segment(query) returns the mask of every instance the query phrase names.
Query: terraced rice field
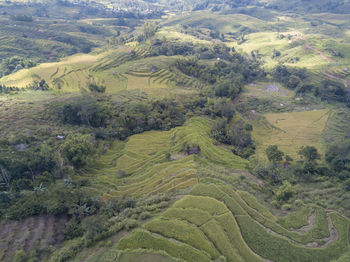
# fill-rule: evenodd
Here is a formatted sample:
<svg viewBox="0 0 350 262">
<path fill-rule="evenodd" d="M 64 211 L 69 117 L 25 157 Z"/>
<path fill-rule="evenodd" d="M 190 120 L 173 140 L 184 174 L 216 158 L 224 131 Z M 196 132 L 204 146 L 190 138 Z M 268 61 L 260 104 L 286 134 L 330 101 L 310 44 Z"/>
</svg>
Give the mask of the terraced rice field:
<svg viewBox="0 0 350 262">
<path fill-rule="evenodd" d="M 251 195 L 245 192 L 236 191 L 224 186 L 198 184 L 190 191 L 189 195 L 178 201 L 159 217 L 148 222 L 142 228 L 135 231 L 130 235 L 124 238 L 116 245 L 119 250 L 140 249 L 158 251 L 162 251 L 175 258 L 187 261 L 214 261 L 223 256 L 229 261 L 274 261 L 278 262 L 299 261 L 330 261 L 337 258 L 349 249 L 348 231 L 349 227 L 349 220 L 334 212 L 326 211 L 317 207 L 305 207 L 308 211 L 304 223 L 309 227 L 291 230 L 283 227 L 277 223 L 277 219 Z M 314 218 L 308 220 L 308 216 Z"/>
<path fill-rule="evenodd" d="M 110 198 L 114 196 L 123 196 L 127 195 L 138 196 L 142 196 L 156 193 L 160 193 L 185 189 L 198 183 L 197 173 L 196 169 L 199 164 L 207 162 L 208 164 L 219 165 L 241 169 L 245 169 L 248 162 L 233 154 L 228 150 L 214 145 L 214 141 L 210 137 L 210 122 L 203 118 L 192 118 L 182 127 L 178 127 L 168 131 L 152 131 L 133 136 L 126 142 L 115 141 L 111 149 L 102 155 L 92 167 L 84 171 L 81 175 L 85 177 L 90 177 L 94 179 L 94 186 L 97 191 L 102 193 L 104 198 Z M 186 155 L 183 150 L 186 144 L 197 144 L 200 148 L 200 155 Z"/>
<path fill-rule="evenodd" d="M 112 93 L 125 89 L 130 86 L 128 77 L 124 75 L 124 71 L 118 70 L 118 67 L 128 62 L 149 56 L 148 52 L 139 48 L 130 48 L 122 47 L 115 50 L 111 50 L 98 54 L 82 54 L 76 55 L 66 58 L 59 62 L 55 63 L 45 63 L 33 68 L 21 70 L 8 76 L 3 77 L 0 82 L 6 85 L 24 88 L 30 85 L 35 81 L 39 81 L 44 80 L 48 83 L 50 87 L 67 92 L 72 92 L 87 88 L 88 83 L 93 82 L 99 83 L 107 86 L 107 92 Z M 133 88 L 143 88 L 142 84 L 136 83 L 138 86 L 133 85 Z"/>
<path fill-rule="evenodd" d="M 164 69 L 161 69 L 154 72 L 137 72 L 131 71 L 125 74 L 128 80 L 127 84 L 127 88 L 130 89 L 139 89 L 143 91 L 149 91 L 149 89 L 154 88 L 162 88 L 175 87 L 175 82 L 176 75 Z"/>
<path fill-rule="evenodd" d="M 327 124 L 322 135 L 324 135 L 322 137 L 326 144 L 329 145 L 341 142 L 344 140 L 344 137 L 347 137 L 350 131 L 350 125 L 349 127 L 350 117 L 350 110 L 346 108 L 342 108 L 335 111 L 336 110 L 331 111 Z"/>
<path fill-rule="evenodd" d="M 297 153 L 300 148 L 307 145 L 314 146 L 322 151 L 322 134 L 328 120 L 330 112 L 327 108 L 323 110 L 321 110 L 298 112 L 294 112 L 271 114 L 265 114 L 263 119 L 258 120 L 254 124 L 253 137 L 257 143 L 258 150 L 256 155 L 260 158 L 265 159 L 265 149 L 270 145 L 278 145 L 283 152 L 288 152 L 288 154 L 294 158 L 297 158 Z"/>
<path fill-rule="evenodd" d="M 0 82 L 6 85 L 19 87 L 23 88 L 31 84 L 36 80 L 39 81 L 43 78 L 48 84 L 57 82 L 59 78 L 60 80 L 61 88 L 66 87 L 68 91 L 78 90 L 79 84 L 78 84 L 81 80 L 80 74 L 77 74 L 77 72 L 81 72 L 86 73 L 87 68 L 103 57 L 99 55 L 82 54 L 80 55 L 75 55 L 68 58 L 64 59 L 60 62 L 54 63 L 43 63 L 36 67 L 29 69 L 24 69 L 17 72 L 8 76 L 3 77 Z M 74 79 L 74 83 L 70 82 Z M 86 79 L 85 82 L 89 79 Z"/>
</svg>

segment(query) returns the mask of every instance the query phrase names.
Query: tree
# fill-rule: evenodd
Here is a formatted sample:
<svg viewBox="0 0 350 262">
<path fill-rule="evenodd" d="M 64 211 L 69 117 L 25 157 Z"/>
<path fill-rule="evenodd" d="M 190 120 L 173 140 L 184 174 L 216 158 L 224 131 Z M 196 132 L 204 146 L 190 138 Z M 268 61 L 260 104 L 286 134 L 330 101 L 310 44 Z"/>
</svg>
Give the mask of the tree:
<svg viewBox="0 0 350 262">
<path fill-rule="evenodd" d="M 276 191 L 275 189 L 274 193 L 278 201 L 287 201 L 295 195 L 296 191 L 295 187 L 292 186 L 290 182 L 286 181 L 284 181 L 282 186 L 280 186 Z"/>
<path fill-rule="evenodd" d="M 312 146 L 304 146 L 299 150 L 298 154 L 307 161 L 309 162 L 313 162 L 321 158 L 316 148 Z"/>
<path fill-rule="evenodd" d="M 86 218 L 83 222 L 83 228 L 86 232 L 86 235 L 87 239 L 92 240 L 104 232 L 105 228 L 104 223 L 105 221 L 103 217 L 99 215 L 95 216 L 93 216 Z"/>
<path fill-rule="evenodd" d="M 61 148 L 62 154 L 75 168 L 80 168 L 86 165 L 88 156 L 93 152 L 93 148 L 92 139 L 90 135 L 74 134 L 70 134 L 69 136 L 68 134 L 66 141 L 62 144 Z"/>
<path fill-rule="evenodd" d="M 273 163 L 277 163 L 282 161 L 284 154 L 283 152 L 279 150 L 277 145 L 269 145 L 265 151 L 265 152 L 267 156 L 269 161 Z"/>
<path fill-rule="evenodd" d="M 144 35 L 146 39 L 150 38 L 155 35 L 156 32 L 158 28 L 157 29 L 157 24 L 153 22 L 146 22 L 143 27 L 143 35 Z"/>
<path fill-rule="evenodd" d="M 287 88 L 293 89 L 297 88 L 302 81 L 299 77 L 295 75 L 291 75 L 287 83 L 286 84 Z"/>
<path fill-rule="evenodd" d="M 89 82 L 88 87 L 91 92 L 102 93 L 104 93 L 106 89 L 106 86 L 102 85 L 99 85 L 94 83 L 90 83 Z"/>
<path fill-rule="evenodd" d="M 350 171 L 350 141 L 346 141 L 341 144 L 336 145 L 332 145 L 327 151 L 325 157 L 325 158 L 331 169 L 335 172 L 339 173 L 343 170 Z"/>
<path fill-rule="evenodd" d="M 275 58 L 280 56 L 281 54 L 281 52 L 275 49 L 274 48 L 272 58 Z"/>
</svg>

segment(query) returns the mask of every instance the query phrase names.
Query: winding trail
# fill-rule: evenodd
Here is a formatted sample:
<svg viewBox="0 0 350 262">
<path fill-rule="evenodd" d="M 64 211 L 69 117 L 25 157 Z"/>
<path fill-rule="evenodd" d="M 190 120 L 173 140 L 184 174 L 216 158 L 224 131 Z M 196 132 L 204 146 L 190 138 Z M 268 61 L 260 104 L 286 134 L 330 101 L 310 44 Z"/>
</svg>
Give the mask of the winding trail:
<svg viewBox="0 0 350 262">
<path fill-rule="evenodd" d="M 328 56 L 322 51 L 311 45 L 309 40 L 304 36 L 300 36 L 296 39 L 301 39 L 307 42 L 306 43 L 304 46 L 305 49 L 308 49 L 313 51 L 316 53 L 324 60 L 331 63 L 322 73 L 322 74 L 331 79 L 337 81 L 342 81 L 346 88 L 350 87 L 350 79 L 346 79 L 346 78 L 340 75 L 334 74 L 329 72 L 330 69 L 338 65 L 338 61 Z"/>
<path fill-rule="evenodd" d="M 300 228 L 296 229 L 291 229 L 291 231 L 292 231 L 300 233 L 306 233 L 312 229 L 314 227 L 316 218 L 316 214 L 315 210 L 313 210 L 308 217 L 308 225 L 306 225 Z"/>
</svg>

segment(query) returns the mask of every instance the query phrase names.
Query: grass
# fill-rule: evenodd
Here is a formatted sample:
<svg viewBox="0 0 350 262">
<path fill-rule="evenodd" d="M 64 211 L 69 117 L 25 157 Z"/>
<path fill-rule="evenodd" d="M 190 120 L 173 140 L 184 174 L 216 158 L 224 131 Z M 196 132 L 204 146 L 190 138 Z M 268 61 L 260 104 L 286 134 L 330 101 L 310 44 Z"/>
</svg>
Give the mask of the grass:
<svg viewBox="0 0 350 262">
<path fill-rule="evenodd" d="M 331 113 L 328 120 L 325 128 L 322 134 L 322 137 L 326 145 L 332 145 L 337 143 L 341 143 L 350 131 L 350 128 L 348 124 L 350 120 L 350 110 L 346 108 L 339 108 L 341 109 L 333 110 Z"/>
<path fill-rule="evenodd" d="M 328 225 L 325 212 L 323 209 L 319 208 L 316 209 L 316 219 L 314 227 L 309 231 L 304 234 L 299 233 L 292 231 L 287 230 L 276 223 L 276 217 L 272 220 L 264 216 L 256 210 L 247 205 L 243 200 L 240 200 L 240 204 L 245 211 L 255 220 L 259 222 L 260 224 L 276 233 L 289 238 L 294 241 L 302 244 L 306 244 L 311 242 L 315 239 L 319 239 L 324 238 L 329 236 Z M 234 191 L 223 188 L 229 195 L 229 197 L 233 195 L 238 199 Z M 234 210 L 229 207 L 231 211 L 236 211 Z"/>
<path fill-rule="evenodd" d="M 298 229 L 304 226 L 308 225 L 308 218 L 312 211 L 312 208 L 308 206 L 304 205 L 301 207 L 295 212 L 290 213 L 285 216 L 278 219 L 278 223 L 285 228 L 289 230 L 293 228 L 294 229 Z"/>
<path fill-rule="evenodd" d="M 119 261 L 151 261 L 170 262 L 179 259 L 187 261 L 213 261 L 224 255 L 228 261 L 261 261 L 265 258 L 274 261 L 328 261 L 336 259 L 349 250 L 349 221 L 336 213 L 330 213 L 319 207 L 306 205 L 282 218 L 276 217 L 252 195 L 247 192 L 234 190 L 224 184 L 232 184 L 239 175 L 238 171 L 247 169 L 248 161 L 234 155 L 226 148 L 215 145 L 215 141 L 210 137 L 211 121 L 205 118 L 193 117 L 184 126 L 165 131 L 152 131 L 132 136 L 126 141 L 114 141 L 106 152 L 96 156 L 96 161 L 88 168 L 82 171 L 76 179 L 83 177 L 93 180 L 92 187 L 104 200 L 115 197 L 139 197 L 166 192 L 189 193 L 158 217 L 150 219 L 142 228 L 134 231 L 120 241 L 113 249 L 121 251 Z M 309 23 L 298 18 L 293 22 L 291 18 L 267 22 L 242 14 L 223 15 L 205 12 L 195 12 L 173 17 L 160 23 L 166 26 L 157 31 L 157 36 L 172 40 L 208 44 L 211 40 L 205 35 L 213 28 L 226 36 L 227 45 L 248 53 L 258 50 L 267 68 L 271 68 L 281 62 L 291 66 L 304 67 L 313 70 L 312 81 L 317 85 L 325 78 L 323 71 L 327 69 L 331 74 L 338 75 L 345 79 L 350 76 L 343 68 L 348 62 L 348 44 L 328 39 L 322 32 L 335 26 L 315 28 L 309 33 L 304 32 Z M 177 72 L 168 70 L 169 65 L 178 57 L 149 57 L 149 53 L 135 42 L 130 42 L 127 46 L 92 54 L 78 54 L 54 63 L 45 63 L 31 69 L 23 70 L 1 79 L 2 83 L 24 87 L 36 80 L 45 79 L 51 87 L 62 92 L 74 92 L 86 88 L 87 83 L 93 81 L 107 86 L 107 93 L 119 94 L 122 101 L 142 100 L 145 93 L 155 97 L 165 97 L 190 94 L 194 91 L 175 87 Z M 255 121 L 253 135 L 257 143 L 257 156 L 265 160 L 265 148 L 274 143 L 283 151 L 295 158 L 300 147 L 304 145 L 312 145 L 323 151 L 322 136 L 329 138 L 328 143 L 336 142 L 347 130 L 347 109 L 336 111 L 303 109 L 303 111 L 264 115 L 264 120 Z M 290 102 L 294 94 L 289 89 L 271 83 L 260 82 L 246 87 L 243 96 L 250 98 L 274 99 L 283 103 Z M 307 43 L 323 52 L 329 47 L 345 51 L 345 59 L 336 59 L 338 64 L 330 66 L 331 62 L 323 58 L 314 50 L 306 47 Z M 67 259 L 70 253 L 82 248 L 83 242 L 69 241 L 62 249 L 54 254 L 52 262 Z M 97 246 L 91 257 L 82 252 L 75 260 L 94 261 L 109 248 Z M 183 150 L 187 144 L 197 144 L 201 149 L 199 155 L 187 155 Z M 315 214 L 314 226 L 300 232 L 295 230 L 307 225 L 311 209 Z M 283 27 L 283 34 L 293 34 L 292 40 L 278 38 L 279 34 L 273 27 L 278 25 Z M 328 221 L 332 222 L 338 236 L 325 245 L 330 234 Z M 238 45 L 232 35 L 239 36 L 246 29 L 246 42 Z M 328 16 L 327 22 L 341 24 L 345 18 L 340 16 Z M 196 30 L 195 34 L 185 33 L 180 23 Z M 197 83 L 188 77 L 184 86 L 193 87 Z M 274 48 L 282 52 L 279 58 L 271 58 Z M 5 119 L 4 124 L 12 123 L 12 119 Z M 42 40 L 38 45 L 49 44 Z M 296 62 L 291 61 L 296 57 L 301 59 Z M 319 247 L 311 248 L 316 242 Z"/>
<path fill-rule="evenodd" d="M 282 102 L 285 102 L 289 100 L 294 96 L 294 92 L 288 89 L 277 83 L 263 82 L 259 82 L 257 83 L 253 83 L 249 85 L 245 86 L 242 95 L 249 98 L 254 97 L 252 98 L 266 99 L 273 98 L 277 99 Z"/>
<path fill-rule="evenodd" d="M 215 218 L 219 224 L 226 234 L 236 254 L 240 256 L 242 261 L 256 262 L 261 261 L 261 258 L 253 252 L 250 248 L 245 242 L 241 234 L 240 229 L 232 213 L 226 213 L 222 215 Z"/>
<path fill-rule="evenodd" d="M 60 62 L 46 63 L 41 64 L 33 68 L 21 70 L 13 74 L 6 76 L 1 79 L 1 83 L 11 86 L 15 86 L 23 88 L 33 83 L 33 81 L 38 80 L 44 79 L 48 83 L 53 85 L 59 81 L 54 79 L 60 79 L 64 85 L 60 87 L 67 91 L 78 91 L 80 86 L 85 87 L 88 80 L 88 73 L 87 68 L 103 56 L 101 55 L 79 54 L 64 59 Z"/>
<path fill-rule="evenodd" d="M 117 244 L 117 248 L 122 250 L 129 249 L 136 249 L 140 248 L 145 249 L 150 249 L 158 251 L 160 250 L 164 251 L 173 257 L 182 259 L 186 261 L 192 262 L 204 261 L 202 262 L 211 261 L 209 257 L 203 253 L 185 244 L 179 244 L 175 242 L 165 238 L 154 236 L 150 233 L 143 230 L 136 230 L 129 236 L 123 239 Z"/>
<path fill-rule="evenodd" d="M 336 214 L 332 214 L 332 220 L 336 228 L 340 234 L 339 239 L 325 248 L 315 249 L 297 246 L 282 237 L 271 234 L 267 234 L 265 230 L 255 221 L 244 216 L 237 217 L 237 221 L 240 226 L 242 234 L 245 240 L 253 250 L 265 258 L 272 259 L 275 261 L 286 261 L 284 262 L 293 261 L 329 261 L 338 257 L 341 253 L 346 252 L 349 248 L 348 235 L 347 237 L 348 227 L 348 221 Z"/>
<path fill-rule="evenodd" d="M 118 257 L 118 261 L 123 262 L 143 261 L 144 262 L 175 262 L 175 260 L 168 256 L 166 256 L 162 254 L 157 254 L 150 252 L 126 252 L 124 253 L 123 253 Z"/>
<path fill-rule="evenodd" d="M 201 250 L 206 253 L 208 253 L 213 260 L 217 259 L 220 255 L 219 253 L 207 239 L 203 232 L 196 227 L 182 221 L 174 219 L 156 218 L 144 225 L 144 229 L 145 228 L 150 231 L 161 235 L 165 237 L 175 239 L 194 247 L 197 249 Z"/>
<path fill-rule="evenodd" d="M 207 197 L 199 196 L 195 196 L 189 195 L 191 196 L 186 196 L 181 200 L 175 203 L 173 207 L 180 208 L 197 208 L 210 214 L 211 216 L 224 214 L 228 211 L 225 205 L 219 201 L 215 199 Z"/>
<path fill-rule="evenodd" d="M 224 231 L 220 226 L 215 220 L 210 220 L 209 222 L 201 226 L 201 229 L 214 244 L 219 251 L 229 260 L 227 261 L 238 261 L 238 262 L 242 261 L 236 253 L 233 248 L 233 247 L 230 242 Z"/>
<path fill-rule="evenodd" d="M 204 224 L 209 221 L 212 217 L 209 212 L 193 207 L 194 208 L 192 208 L 172 207 L 164 212 L 161 217 L 170 218 L 174 218 L 187 221 L 197 226 L 200 226 Z"/>
<path fill-rule="evenodd" d="M 242 199 L 246 202 L 246 204 L 257 211 L 263 216 L 273 221 L 276 221 L 276 219 L 274 215 L 264 206 L 258 202 L 258 201 L 254 196 L 247 192 L 238 190 L 237 192 Z"/>
</svg>

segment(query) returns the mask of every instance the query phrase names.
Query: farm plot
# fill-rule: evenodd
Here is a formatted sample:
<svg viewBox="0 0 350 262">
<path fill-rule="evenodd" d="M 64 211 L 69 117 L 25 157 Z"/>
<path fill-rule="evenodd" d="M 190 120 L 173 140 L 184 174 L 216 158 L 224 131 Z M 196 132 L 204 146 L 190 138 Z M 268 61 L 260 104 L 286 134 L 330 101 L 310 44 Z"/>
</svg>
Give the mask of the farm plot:
<svg viewBox="0 0 350 262">
<path fill-rule="evenodd" d="M 199 258 L 196 251 L 200 251 L 203 256 L 201 261 L 215 260 L 223 256 L 229 261 L 300 261 L 330 261 L 338 258 L 350 249 L 348 236 L 349 220 L 334 212 L 327 212 L 318 207 L 310 207 L 316 211 L 316 218 L 309 228 L 299 232 L 286 229 L 279 225 L 276 218 L 256 201 L 253 196 L 245 192 L 240 192 L 224 186 L 198 184 L 190 191 L 189 195 L 178 201 L 159 217 L 145 224 L 142 229 L 135 231 L 129 236 L 122 239 L 117 245 L 117 249 L 151 249 L 165 252 L 175 258 L 187 261 L 195 261 Z M 183 247 L 182 252 L 174 252 L 173 248 Z"/>
<path fill-rule="evenodd" d="M 323 110 L 321 110 L 298 112 L 294 112 L 271 114 L 264 114 L 265 120 L 259 120 L 254 123 L 253 137 L 258 145 L 257 156 L 260 158 L 265 158 L 265 149 L 270 145 L 278 145 L 280 149 L 295 158 L 299 149 L 303 146 L 307 145 L 314 146 L 322 151 L 322 133 L 326 125 L 330 112 L 327 108 Z"/>
</svg>

